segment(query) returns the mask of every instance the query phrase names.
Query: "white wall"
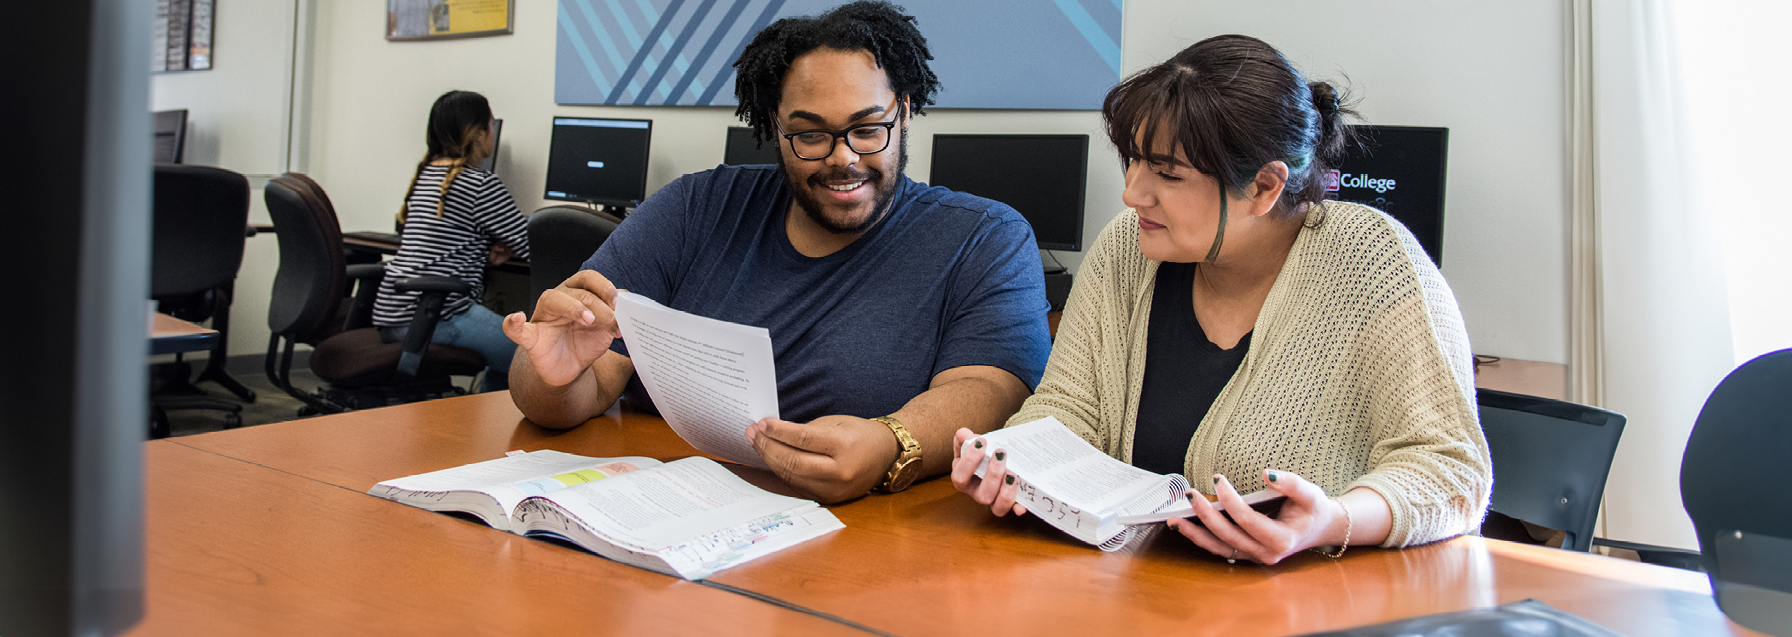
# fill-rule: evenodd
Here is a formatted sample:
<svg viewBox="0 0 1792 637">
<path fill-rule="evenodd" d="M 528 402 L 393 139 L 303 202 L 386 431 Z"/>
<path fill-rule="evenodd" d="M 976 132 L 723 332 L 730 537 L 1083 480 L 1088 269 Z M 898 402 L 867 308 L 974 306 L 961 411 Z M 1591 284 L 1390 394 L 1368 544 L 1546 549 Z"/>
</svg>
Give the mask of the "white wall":
<svg viewBox="0 0 1792 637">
<path fill-rule="evenodd" d="M 1342 6 L 1320 0 L 1291 0 L 1270 5 L 1202 0 L 1130 0 L 1124 30 L 1123 71 L 1133 73 L 1208 35 L 1242 31 L 1277 45 L 1312 76 L 1336 80 L 1347 75 L 1367 118 L 1374 123 L 1445 126 L 1452 131 L 1444 269 L 1461 303 L 1475 351 L 1530 360 L 1566 363 L 1566 306 L 1563 9 L 1545 0 L 1487 4 L 1387 0 Z M 738 123 L 726 107 L 573 107 L 553 104 L 555 0 L 517 0 L 514 35 L 460 40 L 391 43 L 383 40 L 383 4 L 363 1 L 299 0 L 316 6 L 302 78 L 300 129 L 293 169 L 313 175 L 331 195 L 346 230 L 387 230 L 423 148 L 422 132 L 429 104 L 443 91 L 461 89 L 483 92 L 506 123 L 496 169 L 526 211 L 541 206 L 551 116 L 565 114 L 649 118 L 655 121 L 648 189 L 657 189 L 680 174 L 711 167 L 721 160 L 725 128 Z M 1123 180 L 1095 113 L 940 109 L 914 123 L 910 176 L 924 179 L 930 169 L 931 134 L 953 132 L 1086 133 L 1092 137 L 1085 237 L 1090 241 L 1119 210 Z M 256 259 L 272 259 L 271 239 L 256 239 L 240 282 L 236 325 L 254 324 L 262 334 L 239 330 L 232 352 L 258 352 L 265 344 L 265 304 L 256 308 L 251 289 L 271 284 L 271 266 L 262 282 Z M 295 0 L 239 0 L 219 8 L 219 76 L 252 51 L 226 46 L 238 31 L 273 31 L 271 26 L 233 23 L 233 7 L 290 5 Z M 230 135 L 262 137 L 278 128 L 231 128 Z M 1067 266 L 1076 267 L 1080 253 L 1057 253 Z M 158 77 L 158 99 L 172 84 Z"/>
<path fill-rule="evenodd" d="M 250 176 L 251 196 L 250 223 L 269 223 L 260 191 L 267 178 L 287 169 L 287 135 L 293 65 L 295 0 L 232 0 L 216 4 L 214 18 L 214 69 L 206 71 L 157 73 L 151 79 L 151 110 L 186 109 L 190 112 L 183 163 L 224 167 Z M 267 313 L 274 274 L 277 269 L 277 249 L 272 234 L 248 239 L 231 315 L 230 353 L 234 355 L 264 352 L 268 338 Z"/>
</svg>

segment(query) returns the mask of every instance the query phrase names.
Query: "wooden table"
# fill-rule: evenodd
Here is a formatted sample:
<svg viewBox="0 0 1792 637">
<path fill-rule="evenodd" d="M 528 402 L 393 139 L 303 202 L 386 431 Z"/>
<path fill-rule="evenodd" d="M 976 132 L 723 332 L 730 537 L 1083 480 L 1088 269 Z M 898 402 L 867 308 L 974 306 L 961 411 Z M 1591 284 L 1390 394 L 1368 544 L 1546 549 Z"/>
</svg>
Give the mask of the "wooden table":
<svg viewBox="0 0 1792 637">
<path fill-rule="evenodd" d="M 555 449 L 592 456 L 641 455 L 669 459 L 697 453 L 654 417 L 614 411 L 571 431 L 547 431 L 523 420 L 504 392 L 345 414 L 147 443 L 150 597 L 140 634 L 335 633 L 597 633 L 822 634 L 852 629 L 733 593 L 628 567 L 564 546 L 520 537 L 364 495 L 374 482 L 501 456 L 507 450 Z M 896 634 L 1291 634 L 1335 629 L 1535 598 L 1629 635 L 1753 634 L 1730 623 L 1716 609 L 1703 575 L 1586 554 L 1467 537 L 1401 552 L 1355 547 L 1340 561 L 1305 554 L 1279 566 L 1229 565 L 1168 534 L 1129 554 L 1102 554 L 1032 519 L 995 518 L 937 478 L 897 495 L 874 495 L 831 508 L 848 528 L 720 574 L 710 580 Z M 771 476 L 741 467 L 743 476 L 782 491 Z"/>
<path fill-rule="evenodd" d="M 215 345 L 219 335 L 217 331 L 188 322 L 160 312 L 153 312 L 149 334 L 150 354 L 154 355 L 209 350 Z"/>
<path fill-rule="evenodd" d="M 1476 386 L 1479 387 L 1560 400 L 1567 400 L 1567 366 L 1560 364 L 1504 358 L 1477 367 L 1476 374 Z"/>
</svg>

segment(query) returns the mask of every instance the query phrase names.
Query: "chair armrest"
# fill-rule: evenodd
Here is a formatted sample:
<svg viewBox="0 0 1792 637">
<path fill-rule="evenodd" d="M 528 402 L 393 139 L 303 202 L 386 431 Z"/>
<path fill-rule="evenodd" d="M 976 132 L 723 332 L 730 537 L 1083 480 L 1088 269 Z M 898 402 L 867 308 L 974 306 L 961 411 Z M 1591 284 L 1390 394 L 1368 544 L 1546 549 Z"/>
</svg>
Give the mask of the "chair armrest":
<svg viewBox="0 0 1792 637">
<path fill-rule="evenodd" d="M 359 280 L 374 277 L 384 277 L 384 263 L 374 263 L 372 264 L 356 264 L 348 265 L 346 269 L 346 275 L 348 279 L 355 280 Z"/>
<path fill-rule="evenodd" d="M 433 338 L 433 334 L 448 296 L 452 293 L 467 295 L 471 293 L 471 285 L 456 278 L 438 276 L 425 276 L 397 281 L 394 287 L 400 291 L 416 291 L 421 292 L 408 330 L 403 341 L 397 372 L 400 379 L 405 380 L 415 377 L 420 368 L 423 356 Z"/>
<path fill-rule="evenodd" d="M 471 286 L 463 280 L 442 276 L 423 276 L 397 281 L 394 286 L 398 291 L 435 292 L 471 295 Z"/>
</svg>

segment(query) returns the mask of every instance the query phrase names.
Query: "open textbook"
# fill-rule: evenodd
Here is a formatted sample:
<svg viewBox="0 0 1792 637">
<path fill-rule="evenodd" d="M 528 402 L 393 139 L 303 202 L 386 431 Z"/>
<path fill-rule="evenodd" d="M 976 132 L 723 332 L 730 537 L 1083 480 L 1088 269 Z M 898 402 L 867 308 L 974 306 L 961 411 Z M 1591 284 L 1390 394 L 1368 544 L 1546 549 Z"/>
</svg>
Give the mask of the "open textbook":
<svg viewBox="0 0 1792 637">
<path fill-rule="evenodd" d="M 429 510 L 470 513 L 495 528 L 527 536 L 563 539 L 610 559 L 691 580 L 704 579 L 713 573 L 845 527 L 830 512 L 813 502 L 769 493 L 750 484 L 708 458 L 692 457 L 664 463 L 645 457 L 591 458 L 547 449 L 381 482 L 370 489 L 369 494 Z"/>
<path fill-rule="evenodd" d="M 726 322 L 674 310 L 638 294 L 620 292 L 616 299 L 616 317 L 634 367 L 661 415 L 679 436 L 701 451 L 742 464 L 767 468 L 744 434 L 748 427 L 762 418 L 779 418 L 776 376 L 769 331 L 763 328 Z"/>
<path fill-rule="evenodd" d="M 1120 549 L 1142 536 L 1143 524 L 1194 515 L 1185 494 L 1190 485 L 1181 474 L 1159 475 L 1111 458 L 1075 434 L 1054 418 L 1049 417 L 983 434 L 985 457 L 976 474 L 982 477 L 988 468 L 990 451 L 1001 449 L 1007 451 L 1006 471 L 1016 476 L 1016 502 L 1033 514 L 1074 537 L 1109 552 Z M 1272 503 L 1283 497 L 1277 492 L 1265 490 L 1243 496 L 1247 504 Z M 974 440 L 967 440 L 961 454 L 970 452 Z M 1223 508 L 1210 500 L 1209 506 Z"/>
</svg>

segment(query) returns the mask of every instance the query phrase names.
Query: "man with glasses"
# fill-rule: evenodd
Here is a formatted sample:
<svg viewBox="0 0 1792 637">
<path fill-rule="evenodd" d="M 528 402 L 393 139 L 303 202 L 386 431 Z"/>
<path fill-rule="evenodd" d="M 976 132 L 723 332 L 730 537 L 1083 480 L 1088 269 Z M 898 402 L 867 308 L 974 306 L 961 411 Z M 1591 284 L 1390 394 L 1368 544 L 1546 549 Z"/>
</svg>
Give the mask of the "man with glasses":
<svg viewBox="0 0 1792 637">
<path fill-rule="evenodd" d="M 909 119 L 930 104 L 939 87 L 925 42 L 909 17 L 884 2 L 856 2 L 815 17 L 780 20 L 759 33 L 737 61 L 738 114 L 782 154 L 779 165 L 728 166 L 684 176 L 644 201 L 574 276 L 539 299 L 534 317 L 507 316 L 504 331 L 521 346 L 511 372 L 513 398 L 530 420 L 547 427 L 572 427 L 606 410 L 620 396 L 650 407 L 612 315 L 616 289 L 627 289 L 682 311 L 768 329 L 772 338 L 782 419 L 753 423 L 747 435 L 768 465 L 793 486 L 826 503 L 855 498 L 873 489 L 900 491 L 919 477 L 949 470 L 953 432 L 962 427 L 981 433 L 1000 426 L 1039 382 L 1049 349 L 1042 270 L 1031 228 L 1007 205 L 910 181 L 905 175 Z"/>
</svg>

